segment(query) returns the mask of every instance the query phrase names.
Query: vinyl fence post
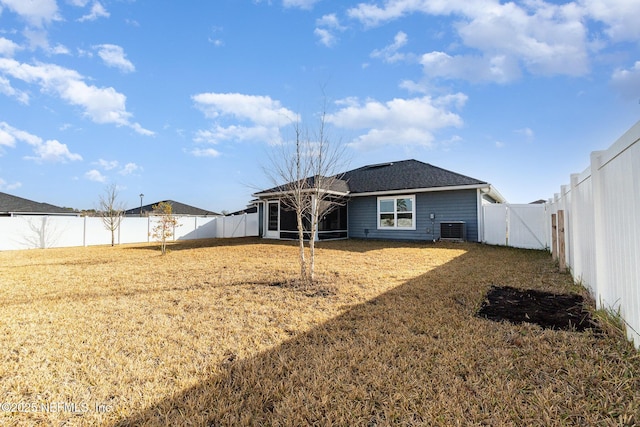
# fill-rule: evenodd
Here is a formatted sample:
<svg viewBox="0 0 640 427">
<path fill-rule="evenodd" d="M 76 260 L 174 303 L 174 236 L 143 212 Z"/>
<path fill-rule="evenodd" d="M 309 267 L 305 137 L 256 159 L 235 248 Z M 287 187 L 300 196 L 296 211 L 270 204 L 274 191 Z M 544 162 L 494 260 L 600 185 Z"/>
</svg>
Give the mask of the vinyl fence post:
<svg viewBox="0 0 640 427">
<path fill-rule="evenodd" d="M 554 261 L 558 259 L 558 249 L 557 228 L 557 215 L 552 213 L 551 217 L 552 239 L 552 258 Z"/>
<path fill-rule="evenodd" d="M 583 268 L 582 262 L 583 254 L 583 250 L 581 246 L 580 235 L 580 222 L 584 213 L 579 211 L 579 204 L 580 198 L 578 190 L 579 180 L 579 174 L 570 174 L 570 185 L 571 197 L 569 222 L 568 225 L 570 229 L 569 238 L 570 239 L 569 243 L 572 261 L 571 269 L 575 279 L 582 276 Z"/>
<path fill-rule="evenodd" d="M 505 216 L 505 220 L 506 218 L 505 225 L 505 246 L 509 247 L 510 222 L 510 208 L 508 204 L 505 204 L 505 211 L 506 209 Z"/>
<path fill-rule="evenodd" d="M 603 196 L 602 157 L 606 153 L 603 151 L 595 151 L 591 153 L 591 164 L 592 196 L 594 225 L 595 269 L 595 282 L 593 287 L 595 290 L 594 300 L 595 298 L 597 308 L 606 307 L 610 307 L 614 301 L 609 301 L 609 280 L 607 272 L 607 267 L 609 255 L 607 250 L 606 221 L 606 207 L 603 201 Z"/>
<path fill-rule="evenodd" d="M 559 210 L 557 218 L 558 242 L 558 251 L 559 271 L 563 274 L 566 270 L 565 242 L 564 210 Z"/>
</svg>

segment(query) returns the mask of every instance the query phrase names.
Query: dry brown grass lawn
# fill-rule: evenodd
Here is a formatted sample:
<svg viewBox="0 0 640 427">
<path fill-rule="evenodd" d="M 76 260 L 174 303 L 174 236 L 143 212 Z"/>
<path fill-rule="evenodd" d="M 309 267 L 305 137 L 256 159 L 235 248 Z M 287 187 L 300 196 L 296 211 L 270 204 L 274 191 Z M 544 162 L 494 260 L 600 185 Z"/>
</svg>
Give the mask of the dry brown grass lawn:
<svg viewBox="0 0 640 427">
<path fill-rule="evenodd" d="M 295 245 L 250 239 L 189 242 L 168 247 L 171 252 L 162 258 L 156 246 L 143 245 L 0 252 L 0 396 L 2 425 L 365 425 L 632 425 L 640 422 L 640 357 L 613 327 L 603 334 L 544 330 L 534 325 L 499 323 L 473 317 L 491 284 L 556 291 L 578 291 L 568 275 L 558 274 L 546 253 L 468 244 L 433 245 L 348 241 L 321 243 L 317 259 L 323 285 L 308 291 L 277 285 L 293 278 L 297 270 Z"/>
</svg>

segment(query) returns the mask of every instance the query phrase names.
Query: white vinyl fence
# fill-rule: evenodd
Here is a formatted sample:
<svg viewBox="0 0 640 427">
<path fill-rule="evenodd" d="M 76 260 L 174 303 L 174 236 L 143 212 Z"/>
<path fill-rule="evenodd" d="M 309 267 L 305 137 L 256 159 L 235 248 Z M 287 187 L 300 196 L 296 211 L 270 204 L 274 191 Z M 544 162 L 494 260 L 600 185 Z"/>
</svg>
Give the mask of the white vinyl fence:
<svg viewBox="0 0 640 427">
<path fill-rule="evenodd" d="M 606 150 L 591 153 L 591 165 L 581 173 L 571 175 L 569 185 L 563 185 L 550 204 L 549 216 L 563 210 L 565 235 L 565 260 L 575 280 L 581 282 L 589 289 L 599 307 L 619 313 L 626 323 L 628 336 L 640 349 L 640 121 Z"/>
<path fill-rule="evenodd" d="M 23 215 L 25 216 L 0 217 L 0 250 L 12 250 L 42 248 L 105 245 L 111 244 L 111 232 L 107 230 L 100 218 L 38 215 Z M 208 217 L 178 216 L 179 225 L 174 229 L 174 240 L 184 240 L 208 238 L 221 238 L 258 236 L 258 213 L 233 216 Z M 159 217 L 124 217 L 115 235 L 115 244 L 152 242 L 150 233 L 157 223 Z"/>
<path fill-rule="evenodd" d="M 585 286 L 594 298 L 598 307 L 619 314 L 626 324 L 628 336 L 640 350 L 640 121 L 606 150 L 591 153 L 591 165 L 581 173 L 570 175 L 570 184 L 561 186 L 561 191 L 545 204 L 535 205 L 519 205 L 497 204 L 483 206 L 483 243 L 535 249 L 548 249 L 555 251 L 554 256 L 560 257 L 560 264 L 568 267 L 575 281 Z M 556 237 L 552 231 L 552 215 L 563 222 L 557 224 Z M 558 240 L 562 230 L 564 234 L 563 244 L 554 249 L 554 237 Z"/>
<path fill-rule="evenodd" d="M 500 245 L 522 248 L 543 250 L 549 248 L 550 234 L 549 221 L 546 204 L 489 204 L 483 206 L 484 237 L 482 241 L 487 244 Z"/>
</svg>

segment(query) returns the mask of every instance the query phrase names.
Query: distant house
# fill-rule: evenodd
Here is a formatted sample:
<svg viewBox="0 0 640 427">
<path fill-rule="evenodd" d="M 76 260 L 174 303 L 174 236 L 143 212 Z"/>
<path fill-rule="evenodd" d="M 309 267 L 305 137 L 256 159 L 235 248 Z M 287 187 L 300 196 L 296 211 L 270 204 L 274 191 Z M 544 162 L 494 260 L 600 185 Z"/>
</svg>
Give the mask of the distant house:
<svg viewBox="0 0 640 427">
<path fill-rule="evenodd" d="M 362 238 L 400 240 L 432 240 L 449 239 L 473 241 L 482 241 L 482 204 L 506 202 L 490 183 L 412 159 L 365 166 L 338 175 L 339 179 L 331 189 L 323 189 L 329 194 L 344 201 L 321 219 L 318 236 L 319 240 L 341 238 Z M 260 235 L 265 238 L 284 239 L 297 239 L 297 224 L 294 211 L 288 210 L 282 200 L 287 186 L 280 186 L 256 193 L 260 224 Z"/>
<path fill-rule="evenodd" d="M 224 216 L 234 216 L 246 214 L 256 213 L 259 211 L 258 210 L 257 206 L 253 205 L 241 210 L 229 213 L 228 213 Z"/>
<path fill-rule="evenodd" d="M 80 214 L 69 208 L 65 208 L 45 203 L 37 202 L 8 194 L 0 192 L 0 216 L 31 215 L 60 215 L 79 216 Z"/>
<path fill-rule="evenodd" d="M 154 203 L 126 210 L 124 213 L 125 216 L 147 216 L 153 213 L 154 209 L 153 206 L 157 205 L 162 202 L 172 204 L 172 213 L 175 215 L 204 216 L 220 216 L 221 214 L 211 211 L 192 206 L 171 200 L 165 200 Z"/>
</svg>

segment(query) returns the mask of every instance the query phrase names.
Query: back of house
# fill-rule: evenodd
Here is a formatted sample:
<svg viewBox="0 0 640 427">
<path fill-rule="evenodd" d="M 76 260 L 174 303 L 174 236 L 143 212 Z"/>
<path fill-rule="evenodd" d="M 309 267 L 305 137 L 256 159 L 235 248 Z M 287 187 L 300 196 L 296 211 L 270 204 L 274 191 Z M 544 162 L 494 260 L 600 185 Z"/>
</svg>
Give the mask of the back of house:
<svg viewBox="0 0 640 427">
<path fill-rule="evenodd" d="M 446 239 L 477 242 L 482 240 L 482 204 L 506 202 L 499 192 L 489 183 L 412 159 L 364 166 L 338 175 L 339 180 L 332 181 L 333 188 L 325 190 L 335 202 L 332 209 L 321 218 L 318 229 L 318 239 L 323 240 L 343 238 L 430 241 Z M 260 235 L 265 238 L 284 239 L 297 239 L 297 224 L 295 213 L 287 208 L 287 185 L 254 193 L 260 216 Z"/>
</svg>

